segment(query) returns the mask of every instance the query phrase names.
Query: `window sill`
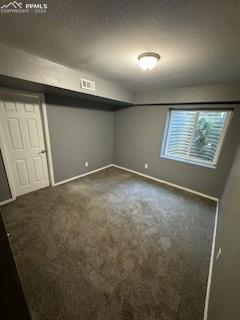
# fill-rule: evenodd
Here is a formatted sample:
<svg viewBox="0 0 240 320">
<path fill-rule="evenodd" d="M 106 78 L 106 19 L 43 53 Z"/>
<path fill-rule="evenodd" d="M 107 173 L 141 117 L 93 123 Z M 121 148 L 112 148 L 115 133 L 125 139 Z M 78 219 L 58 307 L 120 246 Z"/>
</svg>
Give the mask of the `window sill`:
<svg viewBox="0 0 240 320">
<path fill-rule="evenodd" d="M 204 163 L 194 161 L 187 159 L 180 158 L 176 157 L 163 154 L 161 154 L 160 157 L 163 158 L 171 160 L 176 160 L 174 161 L 182 162 L 188 164 L 199 166 L 212 169 L 216 169 L 216 165 Z"/>
</svg>

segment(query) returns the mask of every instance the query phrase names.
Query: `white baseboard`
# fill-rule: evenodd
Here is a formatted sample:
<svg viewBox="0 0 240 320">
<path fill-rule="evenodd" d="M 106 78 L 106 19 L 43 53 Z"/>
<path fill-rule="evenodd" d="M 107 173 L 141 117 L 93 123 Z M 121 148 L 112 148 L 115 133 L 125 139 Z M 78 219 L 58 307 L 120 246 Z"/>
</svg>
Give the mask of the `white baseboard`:
<svg viewBox="0 0 240 320">
<path fill-rule="evenodd" d="M 209 303 L 211 287 L 213 270 L 214 261 L 216 246 L 216 237 L 218 221 L 219 209 L 219 202 L 218 200 L 217 205 L 216 212 L 214 229 L 212 246 L 210 263 L 209 268 L 209 272 L 208 279 L 206 296 L 205 300 L 204 319 L 205 320 L 207 320 L 208 316 Z"/>
<path fill-rule="evenodd" d="M 71 178 L 58 182 L 53 185 L 54 187 L 62 184 L 67 183 L 82 177 L 98 172 L 113 166 L 113 164 L 109 164 L 109 165 L 93 170 L 86 173 L 81 174 L 77 176 L 75 176 Z"/>
<path fill-rule="evenodd" d="M 15 198 L 13 198 L 0 202 L 0 206 L 6 205 L 7 204 L 16 200 Z"/>
<path fill-rule="evenodd" d="M 213 238 L 209 268 L 208 280 L 207 284 L 207 288 L 205 301 L 204 318 L 203 320 L 207 320 L 208 316 L 208 312 L 210 295 L 211 286 L 213 270 L 214 260 L 215 255 L 216 237 L 218 221 L 219 207 L 219 199 L 202 193 L 198 192 L 194 190 L 183 187 L 163 180 L 155 178 L 151 176 L 123 167 L 114 164 L 111 166 L 121 169 L 141 176 L 168 185 L 200 196 L 206 198 L 210 199 L 217 202 L 217 206 L 216 211 L 214 229 Z"/>
<path fill-rule="evenodd" d="M 70 178 L 53 184 L 53 186 L 57 186 L 77 179 L 97 172 L 106 169 L 110 167 L 114 167 L 130 172 L 149 179 L 174 187 L 181 190 L 186 191 L 199 196 L 218 202 L 218 198 L 210 196 L 211 195 L 204 194 L 194 190 L 180 186 L 176 184 L 163 180 L 156 178 L 152 176 L 141 173 L 140 172 L 129 169 L 128 168 L 113 164 L 109 164 L 109 165 L 90 171 Z M 0 206 L 4 205 L 13 201 L 17 199 L 10 199 L 0 203 Z"/>
<path fill-rule="evenodd" d="M 211 286 L 213 270 L 214 260 L 215 255 L 216 237 L 218 221 L 219 207 L 219 199 L 184 187 L 168 182 L 164 180 L 158 179 L 152 176 L 147 175 L 127 168 L 113 164 L 108 165 L 88 172 L 68 179 L 56 183 L 55 182 L 53 186 L 57 186 L 77 179 L 97 172 L 101 171 L 110 167 L 115 167 L 124 170 L 155 181 L 174 187 L 178 189 L 186 191 L 200 196 L 206 198 L 210 199 L 217 202 L 214 230 L 210 262 L 209 267 L 209 271 L 206 296 L 205 303 L 204 316 L 203 320 L 207 320 L 208 316 L 208 312 L 210 295 Z M 7 204 L 15 200 L 17 200 L 12 198 L 5 201 L 0 202 L 0 206 L 6 205 Z"/>
<path fill-rule="evenodd" d="M 160 182 L 160 183 L 168 185 L 176 188 L 202 197 L 218 202 L 218 198 L 205 194 L 199 192 L 191 189 L 187 188 L 181 186 L 167 181 L 156 178 L 152 176 L 141 173 L 137 171 L 132 170 L 125 167 L 119 166 L 114 164 L 111 166 L 130 172 L 146 178 L 150 179 L 154 181 Z"/>
</svg>

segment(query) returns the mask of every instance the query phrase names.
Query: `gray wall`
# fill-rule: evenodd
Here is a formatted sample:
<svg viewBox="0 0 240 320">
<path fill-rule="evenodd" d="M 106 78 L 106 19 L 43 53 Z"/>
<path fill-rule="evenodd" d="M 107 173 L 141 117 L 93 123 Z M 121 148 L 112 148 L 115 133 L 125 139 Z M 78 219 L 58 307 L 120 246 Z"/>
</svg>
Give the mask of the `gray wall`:
<svg viewBox="0 0 240 320">
<path fill-rule="evenodd" d="M 185 87 L 166 89 L 165 90 L 161 89 L 149 92 L 145 92 L 137 93 L 135 97 L 135 104 L 148 104 L 179 103 L 200 103 L 219 102 L 240 101 L 240 81 L 235 83 L 230 83 L 214 84 L 204 85 Z"/>
<path fill-rule="evenodd" d="M 160 158 L 160 150 L 168 106 L 155 106 L 133 107 L 121 110 L 113 113 L 105 103 L 67 97 L 47 95 L 46 98 L 55 177 L 56 182 L 61 181 L 100 167 L 113 163 L 174 183 L 214 196 L 220 197 L 237 145 L 236 136 L 239 135 L 240 109 L 236 111 L 228 133 L 217 169 L 212 169 Z M 1 192 L 0 201 L 10 199 L 10 192 L 0 158 Z M 145 162 L 149 163 L 149 169 L 145 171 L 144 166 Z M 84 167 L 84 161 L 89 161 L 89 168 Z"/>
<path fill-rule="evenodd" d="M 212 284 L 210 297 L 209 312 L 208 320 L 235 320 L 240 319 L 240 267 L 240 253 L 239 249 L 240 237 L 240 233 L 239 229 L 240 223 L 240 144 L 234 162 L 220 203 L 219 220 L 216 242 L 216 254 L 220 246 L 222 249 L 222 255 L 217 263 L 215 258 L 215 262 L 213 272 Z"/>
<path fill-rule="evenodd" d="M 109 110 L 105 110 L 106 106 L 100 103 L 86 100 L 75 100 L 58 96 L 53 96 L 46 99 L 52 153 L 55 178 L 55 183 L 110 164 L 113 162 L 113 124 L 114 126 L 113 112 Z M 86 169 L 84 165 L 85 161 L 89 161 L 89 167 Z"/>
<path fill-rule="evenodd" d="M 10 189 L 9 187 L 7 178 L 3 161 L 1 151 L 0 152 L 0 202 L 7 200 L 11 198 L 11 194 Z"/>
<path fill-rule="evenodd" d="M 40 84 L 47 85 L 72 91 L 85 93 L 124 102 L 133 103 L 134 99 L 134 93 L 131 91 L 110 80 L 106 80 L 95 75 L 80 71 L 39 57 L 15 48 L 10 47 L 0 42 L 0 75 L 21 79 Z M 80 78 L 85 78 L 93 80 L 96 82 L 96 89 L 94 92 L 80 88 Z"/>
<path fill-rule="evenodd" d="M 216 169 L 212 169 L 176 161 L 165 159 L 160 157 L 160 151 L 168 108 L 168 106 L 135 106 L 115 112 L 115 136 L 114 140 L 115 152 L 115 156 L 114 163 L 118 165 L 156 177 L 179 185 L 188 188 L 216 197 L 220 196 L 224 187 L 225 181 L 231 165 L 237 145 L 236 137 L 240 134 L 240 111 L 239 107 L 235 110 L 229 131 L 227 135 L 221 155 Z M 144 163 L 149 163 L 149 169 L 144 169 Z"/>
</svg>

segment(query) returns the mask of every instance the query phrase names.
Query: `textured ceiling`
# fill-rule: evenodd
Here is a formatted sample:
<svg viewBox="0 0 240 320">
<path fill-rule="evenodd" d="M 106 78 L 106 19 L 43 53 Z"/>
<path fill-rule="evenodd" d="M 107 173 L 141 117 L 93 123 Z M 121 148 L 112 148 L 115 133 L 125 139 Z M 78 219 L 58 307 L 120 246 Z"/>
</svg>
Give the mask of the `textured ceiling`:
<svg viewBox="0 0 240 320">
<path fill-rule="evenodd" d="M 12 46 L 51 60 L 88 72 L 94 73 L 107 79 L 119 81 L 122 85 L 138 92 L 162 88 L 234 81 L 240 80 L 240 1 L 226 0 L 191 0 L 133 0 L 98 0 L 89 1 L 77 0 L 48 0 L 48 14 L 0 14 L 0 41 Z M 149 72 L 143 72 L 136 63 L 136 59 L 139 54 L 146 51 L 155 51 L 161 55 L 161 60 L 156 69 Z M 0 0 L 0 6 L 7 1 Z"/>
</svg>

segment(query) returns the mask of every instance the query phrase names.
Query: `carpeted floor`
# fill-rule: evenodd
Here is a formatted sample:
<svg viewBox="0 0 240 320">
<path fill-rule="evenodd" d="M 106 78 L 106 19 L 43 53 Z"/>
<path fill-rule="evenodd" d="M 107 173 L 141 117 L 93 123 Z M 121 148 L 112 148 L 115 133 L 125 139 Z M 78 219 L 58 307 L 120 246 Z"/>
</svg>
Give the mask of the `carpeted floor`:
<svg viewBox="0 0 240 320">
<path fill-rule="evenodd" d="M 10 241 L 28 304 L 31 311 L 33 320 L 185 320 L 203 320 L 203 313 L 215 215 L 215 203 L 114 168 L 110 168 L 106 170 L 58 187 L 44 189 L 21 197 L 16 201 L 3 207 L 3 217 L 6 228 L 10 234 Z"/>
</svg>

